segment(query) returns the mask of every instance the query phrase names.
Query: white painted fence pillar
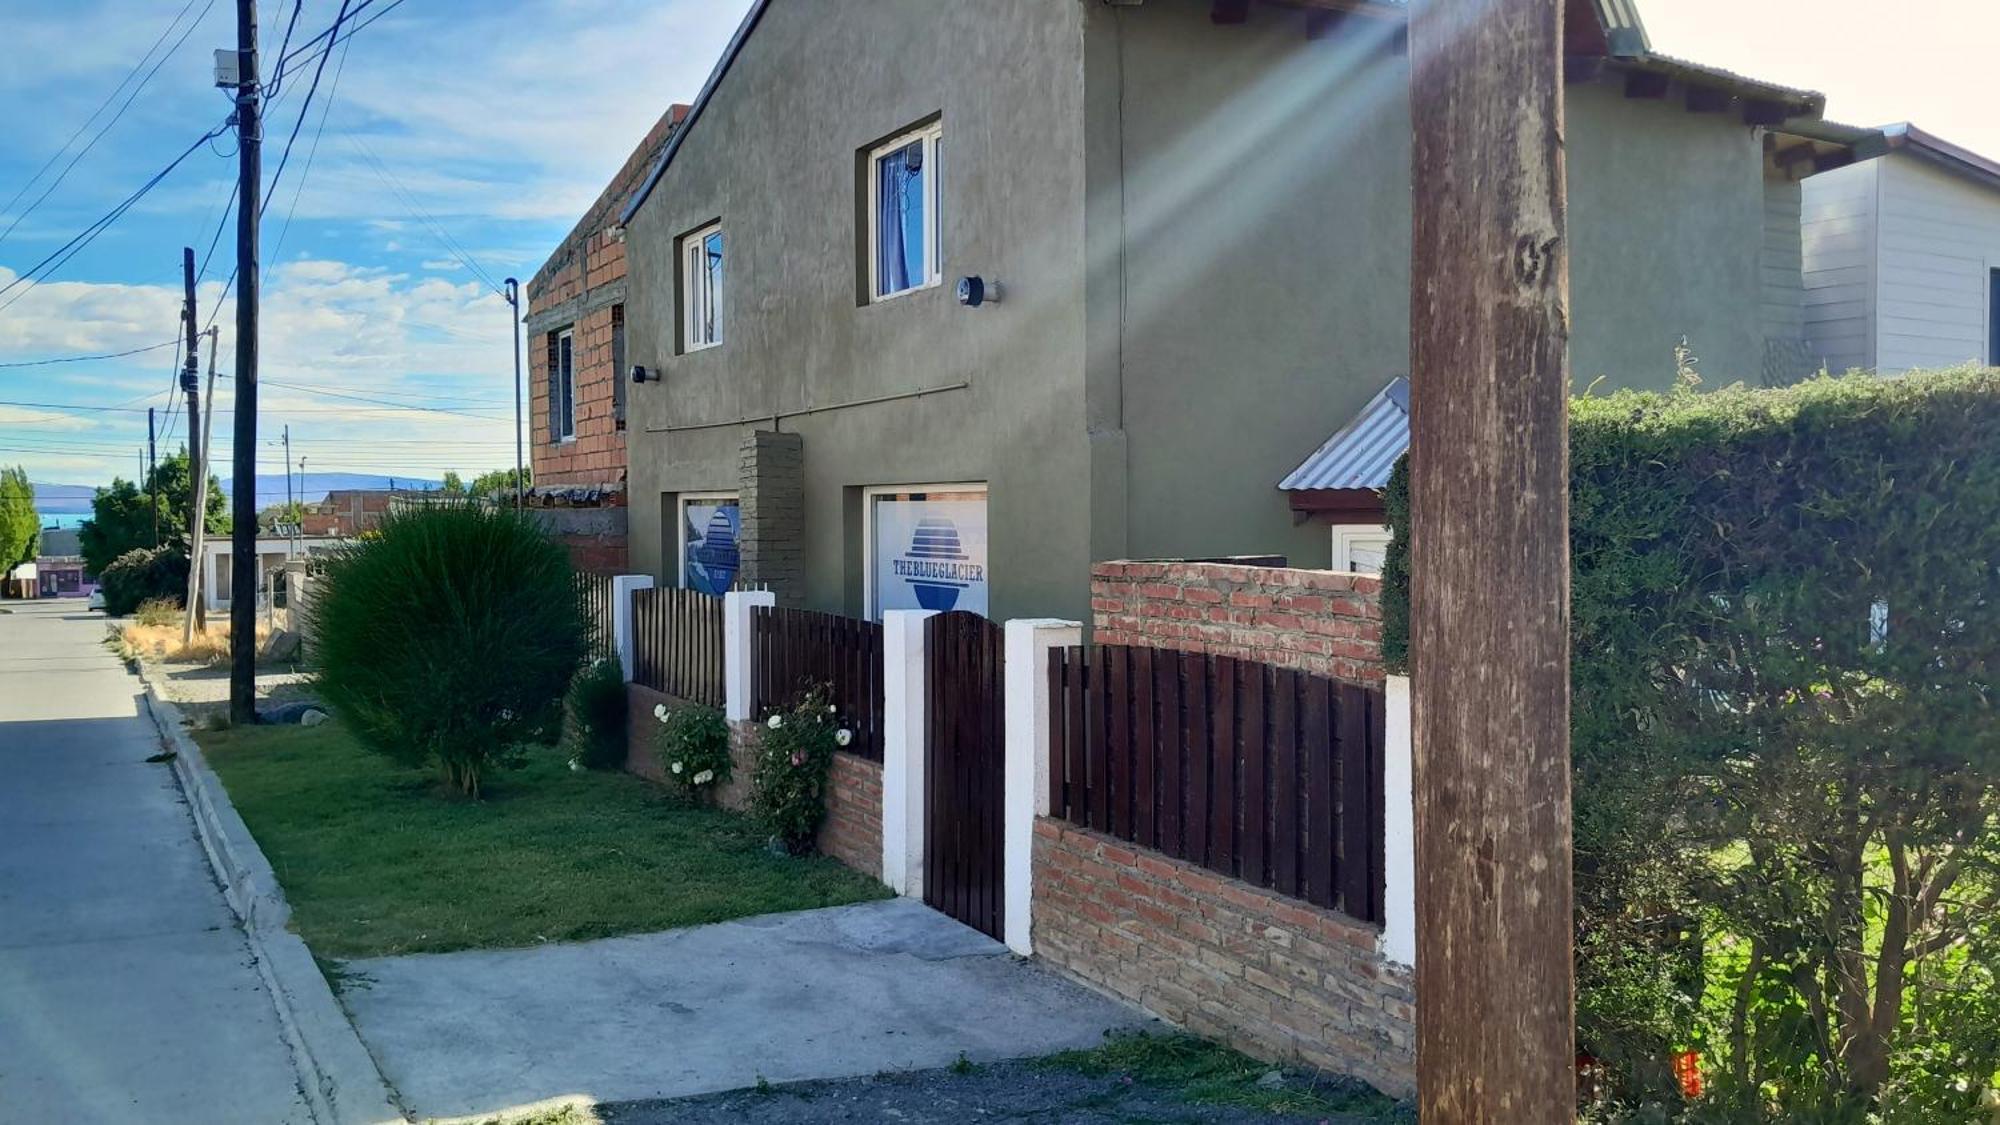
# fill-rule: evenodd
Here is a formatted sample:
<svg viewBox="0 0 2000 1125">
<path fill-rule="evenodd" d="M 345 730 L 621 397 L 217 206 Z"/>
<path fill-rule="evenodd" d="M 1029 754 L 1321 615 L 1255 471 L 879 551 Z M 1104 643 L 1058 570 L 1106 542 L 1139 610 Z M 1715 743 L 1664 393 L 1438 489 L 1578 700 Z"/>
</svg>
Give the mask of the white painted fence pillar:
<svg viewBox="0 0 2000 1125">
<path fill-rule="evenodd" d="M 1385 873 L 1384 914 L 1381 953 L 1388 960 L 1411 967 L 1415 964 L 1417 945 L 1416 922 L 1416 850 L 1414 812 L 1412 721 L 1410 683 L 1408 676 L 1388 676 L 1385 686 L 1384 792 Z"/>
<path fill-rule="evenodd" d="M 1051 649 L 1082 644 L 1082 626 L 1079 622 L 1051 619 L 1008 620 L 1004 625 L 1005 739 L 1003 833 L 1004 940 L 1010 949 L 1023 957 L 1031 954 L 1033 847 L 1035 819 L 1049 814 L 1050 698 L 1048 670 Z"/>
<path fill-rule="evenodd" d="M 760 606 L 767 607 L 775 606 L 775 593 L 770 591 L 731 591 L 724 594 L 723 620 L 725 708 L 725 717 L 733 722 L 755 719 L 753 627 L 753 609 Z"/>
<path fill-rule="evenodd" d="M 613 649 L 620 663 L 624 681 L 630 683 L 634 680 L 635 658 L 635 641 L 633 625 L 632 594 L 638 590 L 651 588 L 655 585 L 652 575 L 613 575 L 611 589 L 611 637 Z"/>
<path fill-rule="evenodd" d="M 884 704 L 884 758 L 882 780 L 882 881 L 902 896 L 921 897 L 924 889 L 925 721 L 926 674 L 924 623 L 934 613 L 922 610 L 888 610 L 883 615 Z"/>
</svg>

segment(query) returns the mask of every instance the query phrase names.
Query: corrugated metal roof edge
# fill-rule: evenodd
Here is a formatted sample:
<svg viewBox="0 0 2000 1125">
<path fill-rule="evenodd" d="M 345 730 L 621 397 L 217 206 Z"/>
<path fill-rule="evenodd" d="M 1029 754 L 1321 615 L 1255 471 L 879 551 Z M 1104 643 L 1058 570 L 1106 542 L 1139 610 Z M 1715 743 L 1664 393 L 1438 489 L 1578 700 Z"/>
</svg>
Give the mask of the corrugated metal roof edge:
<svg viewBox="0 0 2000 1125">
<path fill-rule="evenodd" d="M 1947 141 L 1908 122 L 1902 122 L 1881 127 L 1889 151 L 1903 150 L 1962 176 L 1996 189 L 2000 189 L 2000 163 L 1971 150 Z"/>
</svg>

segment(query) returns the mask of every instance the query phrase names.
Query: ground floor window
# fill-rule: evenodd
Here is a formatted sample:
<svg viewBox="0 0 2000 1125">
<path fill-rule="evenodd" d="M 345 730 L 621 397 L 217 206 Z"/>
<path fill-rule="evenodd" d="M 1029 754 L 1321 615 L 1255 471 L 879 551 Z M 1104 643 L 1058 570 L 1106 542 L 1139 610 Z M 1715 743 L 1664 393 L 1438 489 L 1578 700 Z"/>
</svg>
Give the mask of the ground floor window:
<svg viewBox="0 0 2000 1125">
<path fill-rule="evenodd" d="M 1381 572 L 1387 548 L 1392 537 L 1392 531 L 1385 526 L 1368 524 L 1333 524 L 1332 529 L 1332 570 L 1374 575 Z"/>
<path fill-rule="evenodd" d="M 893 609 L 963 610 L 983 614 L 989 612 L 987 488 L 979 483 L 954 485 L 881 487 L 866 489 L 867 609 L 871 620 Z"/>
<path fill-rule="evenodd" d="M 739 540 L 741 525 L 738 497 L 734 494 L 712 493 L 708 494 L 684 494 L 680 499 L 679 539 L 680 583 L 683 587 L 718 596 L 728 592 L 734 583 L 740 566 Z"/>
</svg>

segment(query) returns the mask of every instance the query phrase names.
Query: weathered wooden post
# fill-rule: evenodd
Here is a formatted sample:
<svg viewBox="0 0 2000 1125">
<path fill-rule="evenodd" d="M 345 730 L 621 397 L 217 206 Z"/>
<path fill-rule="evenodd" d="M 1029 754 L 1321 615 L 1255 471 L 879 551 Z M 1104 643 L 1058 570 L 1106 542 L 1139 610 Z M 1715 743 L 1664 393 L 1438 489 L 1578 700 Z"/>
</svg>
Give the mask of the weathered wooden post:
<svg viewBox="0 0 2000 1125">
<path fill-rule="evenodd" d="M 1571 1122 L 1575 1117 L 1568 705 L 1567 392 L 1567 260 L 1563 150 L 1562 0 L 1421 0 L 1411 33 L 1414 221 L 1412 272 L 1412 670 L 1417 849 L 1419 1104 L 1425 1124 Z"/>
</svg>

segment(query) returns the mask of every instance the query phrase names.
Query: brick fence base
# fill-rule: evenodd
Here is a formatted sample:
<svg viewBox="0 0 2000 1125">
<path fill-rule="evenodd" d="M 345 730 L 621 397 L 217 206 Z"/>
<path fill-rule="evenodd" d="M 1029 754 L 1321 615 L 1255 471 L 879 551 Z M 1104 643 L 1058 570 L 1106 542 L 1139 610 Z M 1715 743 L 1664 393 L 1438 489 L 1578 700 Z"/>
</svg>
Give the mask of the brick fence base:
<svg viewBox="0 0 2000 1125">
<path fill-rule="evenodd" d="M 879 878 L 881 861 L 882 765 L 838 750 L 828 776 L 827 815 L 816 840 L 818 850 L 863 873 Z M 629 725 L 626 766 L 627 771 L 662 784 L 669 780 L 655 750 L 659 722 L 654 714 L 654 706 L 682 707 L 686 702 L 637 684 L 627 684 Z M 761 725 L 753 722 L 731 722 L 732 779 L 715 792 L 720 806 L 737 811 L 747 811 Z"/>
<path fill-rule="evenodd" d="M 1414 1092 L 1414 986 L 1408 971 L 1381 958 L 1375 927 L 1065 823 L 1041 818 L 1035 825 L 1033 935 L 1036 952 L 1046 960 L 1169 1021 L 1266 1060 L 1307 1065 L 1361 1078 L 1394 1097 Z"/>
</svg>

